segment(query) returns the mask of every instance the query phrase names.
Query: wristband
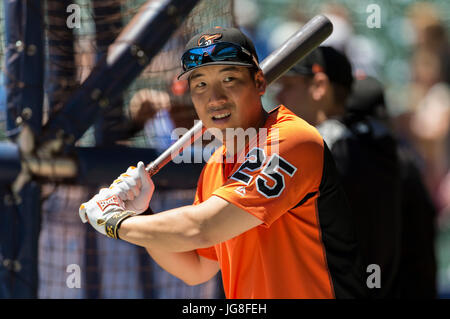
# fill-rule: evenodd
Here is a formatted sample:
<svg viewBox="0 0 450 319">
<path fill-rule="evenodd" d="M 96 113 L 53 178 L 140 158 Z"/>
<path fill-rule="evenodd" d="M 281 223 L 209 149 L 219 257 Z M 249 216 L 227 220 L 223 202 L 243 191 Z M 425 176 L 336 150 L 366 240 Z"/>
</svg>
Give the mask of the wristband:
<svg viewBox="0 0 450 319">
<path fill-rule="evenodd" d="M 107 220 L 105 225 L 106 235 L 111 238 L 118 239 L 119 239 L 118 234 L 118 230 L 120 226 L 120 225 L 124 220 L 137 214 L 133 211 L 126 210 L 128 211 L 119 211 L 115 213 Z"/>
</svg>

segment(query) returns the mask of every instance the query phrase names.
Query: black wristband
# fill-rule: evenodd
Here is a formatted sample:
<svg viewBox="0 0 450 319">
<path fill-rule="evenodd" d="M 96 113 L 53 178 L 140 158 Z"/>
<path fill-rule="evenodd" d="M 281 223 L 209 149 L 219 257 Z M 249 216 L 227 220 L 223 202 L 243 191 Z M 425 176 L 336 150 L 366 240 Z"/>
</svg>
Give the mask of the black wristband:
<svg viewBox="0 0 450 319">
<path fill-rule="evenodd" d="M 111 238 L 118 239 L 119 239 L 118 232 L 120 225 L 124 220 L 137 214 L 133 211 L 119 211 L 115 213 L 106 221 L 105 227 L 107 236 Z"/>
</svg>

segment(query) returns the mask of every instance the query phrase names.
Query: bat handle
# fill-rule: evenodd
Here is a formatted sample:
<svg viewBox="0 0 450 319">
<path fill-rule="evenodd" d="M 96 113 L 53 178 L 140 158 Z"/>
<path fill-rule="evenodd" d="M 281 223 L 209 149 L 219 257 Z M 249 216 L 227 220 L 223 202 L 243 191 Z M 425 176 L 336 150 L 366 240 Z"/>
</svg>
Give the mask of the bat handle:
<svg viewBox="0 0 450 319">
<path fill-rule="evenodd" d="M 193 144 L 195 140 L 201 137 L 206 130 L 206 127 L 204 127 L 202 121 L 197 121 L 197 123 L 185 134 L 170 147 L 164 152 L 156 159 L 146 166 L 146 170 L 149 174 L 151 178 L 154 175 L 163 167 L 182 151 L 187 147 Z"/>
<path fill-rule="evenodd" d="M 145 170 L 147 171 L 150 177 L 154 176 L 160 169 L 160 168 L 155 161 L 153 161 L 147 165 Z"/>
</svg>

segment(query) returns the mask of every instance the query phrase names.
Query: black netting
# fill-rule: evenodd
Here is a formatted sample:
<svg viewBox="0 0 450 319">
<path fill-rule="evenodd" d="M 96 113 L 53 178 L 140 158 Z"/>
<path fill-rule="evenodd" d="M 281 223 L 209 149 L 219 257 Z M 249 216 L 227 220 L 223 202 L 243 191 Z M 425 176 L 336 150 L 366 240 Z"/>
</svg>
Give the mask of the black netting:
<svg viewBox="0 0 450 319">
<path fill-rule="evenodd" d="M 38 270 L 38 298 L 208 298 L 221 297 L 216 278 L 200 286 L 190 287 L 166 272 L 153 262 L 144 249 L 121 241 L 114 241 L 98 234 L 90 227 L 81 223 L 78 214 L 78 206 L 97 192 L 99 187 L 47 183 L 42 184 L 42 221 L 39 239 Z M 175 127 L 191 127 L 196 116 L 186 91 L 186 83 L 175 81 L 175 77 L 180 71 L 180 58 L 186 41 L 198 31 L 217 25 L 228 26 L 233 25 L 232 0 L 204 0 L 199 2 L 189 16 L 160 52 L 115 103 L 103 109 L 100 117 L 75 145 L 82 146 L 106 146 L 119 143 L 131 146 L 150 147 L 162 151 L 171 143 L 170 134 Z M 45 58 L 43 125 L 64 105 L 90 73 L 95 64 L 138 12 L 145 1 L 135 0 L 48 0 L 42 3 L 42 10 L 36 10 L 36 14 L 42 15 L 44 26 Z M 157 212 L 192 203 L 195 190 L 179 190 L 173 189 L 155 192 L 151 205 L 152 209 Z M 3 87 L 2 93 L 17 85 L 5 69 L 4 20 L 5 15 L 2 1 L 0 17 L 2 27 L 0 53 L 2 77 L 10 80 L 10 85 Z M 0 112 L 0 141 L 6 139 L 5 104 L 4 99 Z M 72 276 L 79 269 L 81 276 L 80 288 L 75 285 Z M 161 1 L 148 1 L 147 10 L 151 10 Z M 24 43 L 24 48 L 29 48 L 28 43 Z M 76 12 L 81 12 L 78 20 Z"/>
</svg>

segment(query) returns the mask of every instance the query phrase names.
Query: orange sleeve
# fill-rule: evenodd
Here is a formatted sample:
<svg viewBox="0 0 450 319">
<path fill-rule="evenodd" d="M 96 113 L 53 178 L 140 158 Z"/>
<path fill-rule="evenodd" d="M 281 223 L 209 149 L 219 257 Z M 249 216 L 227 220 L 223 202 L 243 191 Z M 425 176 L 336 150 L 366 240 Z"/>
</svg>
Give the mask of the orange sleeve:
<svg viewBox="0 0 450 319">
<path fill-rule="evenodd" d="M 200 175 L 198 179 L 196 191 L 193 204 L 194 206 L 199 204 L 203 201 L 202 198 L 202 188 L 203 181 L 204 169 L 203 169 L 200 174 Z"/>
<path fill-rule="evenodd" d="M 230 178 L 223 186 L 216 190 L 213 194 L 226 200 L 260 219 L 267 228 L 283 214 L 294 207 L 309 193 L 318 191 L 322 175 L 323 159 L 323 140 L 314 128 L 306 126 L 301 131 L 289 125 L 285 125 L 270 131 L 266 140 L 257 147 L 250 148 L 242 164 L 236 164 Z M 254 163 L 252 165 L 246 164 L 246 160 Z M 256 162 L 260 162 L 262 164 L 257 168 Z M 254 156 L 258 154 L 259 160 Z"/>
<path fill-rule="evenodd" d="M 194 199 L 193 206 L 197 205 L 201 203 L 199 191 L 199 189 L 197 188 Z"/>
<path fill-rule="evenodd" d="M 197 253 L 201 256 L 212 260 L 218 261 L 218 259 L 215 248 L 213 247 L 210 247 L 206 248 L 202 248 L 196 249 Z"/>
</svg>

